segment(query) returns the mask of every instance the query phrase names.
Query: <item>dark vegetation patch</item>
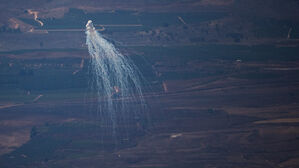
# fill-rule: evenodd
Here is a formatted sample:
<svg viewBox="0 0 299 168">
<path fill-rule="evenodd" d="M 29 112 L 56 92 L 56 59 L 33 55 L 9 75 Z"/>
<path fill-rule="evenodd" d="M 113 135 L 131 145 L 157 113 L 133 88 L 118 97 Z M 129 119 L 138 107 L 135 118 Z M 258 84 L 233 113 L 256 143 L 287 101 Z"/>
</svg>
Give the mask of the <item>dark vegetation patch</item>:
<svg viewBox="0 0 299 168">
<path fill-rule="evenodd" d="M 121 149 L 131 147 L 136 145 L 136 134 L 132 135 L 127 135 L 129 139 L 120 138 L 115 140 L 112 136 L 111 132 L 107 134 L 100 129 L 101 124 L 97 122 L 89 122 L 82 121 L 78 122 L 73 122 L 61 124 L 55 124 L 47 123 L 43 126 L 33 127 L 31 131 L 31 137 L 30 141 L 14 151 L 1 157 L 0 162 L 1 167 L 8 167 L 29 166 L 35 163 L 41 164 L 45 164 L 49 161 L 54 160 L 58 161 L 59 160 L 74 158 L 88 157 L 93 156 L 101 151 L 112 151 Z M 135 133 L 131 129 L 130 134 Z M 138 134 L 139 136 L 142 134 Z"/>
</svg>

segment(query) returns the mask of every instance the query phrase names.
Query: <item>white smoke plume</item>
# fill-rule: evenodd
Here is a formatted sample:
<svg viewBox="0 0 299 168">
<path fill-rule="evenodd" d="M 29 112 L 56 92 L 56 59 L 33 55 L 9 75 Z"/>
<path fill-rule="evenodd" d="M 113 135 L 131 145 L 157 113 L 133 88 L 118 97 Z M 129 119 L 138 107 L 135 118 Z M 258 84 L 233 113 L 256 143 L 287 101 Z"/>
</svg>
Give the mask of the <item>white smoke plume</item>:
<svg viewBox="0 0 299 168">
<path fill-rule="evenodd" d="M 91 20 L 89 20 L 86 26 L 86 42 L 90 56 L 91 56 L 90 63 L 91 79 L 90 83 L 98 96 L 98 114 L 101 122 L 110 127 L 114 135 L 117 131 L 125 129 L 120 127 L 131 125 L 143 116 L 143 112 L 145 105 L 142 88 L 142 83 L 143 79 L 141 73 L 130 59 L 123 55 L 116 49 L 114 45 L 109 42 L 97 32 Z M 138 125 L 136 122 L 134 126 Z"/>
</svg>

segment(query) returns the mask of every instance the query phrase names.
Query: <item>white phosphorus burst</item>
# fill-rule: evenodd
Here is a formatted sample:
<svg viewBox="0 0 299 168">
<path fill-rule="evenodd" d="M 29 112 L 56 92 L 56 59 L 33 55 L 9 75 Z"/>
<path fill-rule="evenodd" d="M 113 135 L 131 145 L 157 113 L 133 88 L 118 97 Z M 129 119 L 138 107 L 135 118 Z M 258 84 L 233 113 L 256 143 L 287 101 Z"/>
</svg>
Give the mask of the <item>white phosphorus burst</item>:
<svg viewBox="0 0 299 168">
<path fill-rule="evenodd" d="M 144 118 L 144 114 L 145 104 L 141 87 L 143 79 L 140 72 L 131 60 L 123 55 L 109 42 L 100 35 L 95 29 L 91 20 L 89 20 L 86 26 L 86 42 L 90 56 L 91 56 L 90 63 L 91 80 L 90 83 L 94 92 L 97 94 L 97 115 L 103 126 L 111 131 L 113 135 L 119 132 L 124 132 L 128 131 L 128 127 L 137 127 L 139 124 L 137 120 Z"/>
</svg>

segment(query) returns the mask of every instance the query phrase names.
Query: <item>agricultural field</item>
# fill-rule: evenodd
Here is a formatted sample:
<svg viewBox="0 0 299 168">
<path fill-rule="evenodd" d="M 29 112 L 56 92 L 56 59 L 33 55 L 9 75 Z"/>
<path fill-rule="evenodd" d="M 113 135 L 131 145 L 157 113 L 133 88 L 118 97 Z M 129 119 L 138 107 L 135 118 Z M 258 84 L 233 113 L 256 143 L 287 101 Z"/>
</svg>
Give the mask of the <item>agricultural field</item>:
<svg viewBox="0 0 299 168">
<path fill-rule="evenodd" d="M 299 82 L 298 75 L 299 71 L 298 18 L 293 16 L 298 13 L 298 2 L 290 0 L 285 3 L 274 0 L 266 0 L 264 5 L 255 0 L 236 1 L 232 0 L 213 0 L 137 1 L 101 0 L 97 2 L 89 1 L 36 1 L 32 0 L 15 5 L 15 0 L 0 3 L 1 14 L 0 19 L 0 167 L 6 168 L 17 167 L 84 167 L 123 168 L 142 167 L 146 168 L 227 167 L 253 167 L 260 168 L 281 167 L 286 168 L 299 166 L 299 112 Z M 106 97 L 93 92 L 90 84 L 92 81 L 91 60 L 86 43 L 85 25 L 88 20 L 92 20 L 96 29 L 101 35 L 138 68 L 145 81 L 142 85 L 146 108 L 147 121 L 137 117 L 123 125 L 119 125 L 114 129 L 123 131 L 116 135 L 101 128 L 109 127 L 102 122 L 98 104 L 105 102 Z M 117 103 L 128 100 L 115 94 L 110 100 Z M 138 102 L 130 102 L 128 106 L 133 106 Z"/>
</svg>

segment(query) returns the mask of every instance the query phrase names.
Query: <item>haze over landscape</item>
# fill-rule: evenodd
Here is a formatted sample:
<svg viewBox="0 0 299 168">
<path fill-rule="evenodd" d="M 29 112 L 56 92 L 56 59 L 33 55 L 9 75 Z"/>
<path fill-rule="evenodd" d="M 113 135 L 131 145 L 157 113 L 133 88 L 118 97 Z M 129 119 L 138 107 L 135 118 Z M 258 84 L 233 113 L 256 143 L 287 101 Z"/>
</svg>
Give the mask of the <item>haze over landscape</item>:
<svg viewBox="0 0 299 168">
<path fill-rule="evenodd" d="M 116 168 L 148 168 L 243 167 L 270 168 L 275 167 L 290 168 L 299 166 L 299 82 L 298 78 L 299 66 L 299 2 L 295 0 L 120 0 L 26 0 L 0 0 L 0 167 L 7 168 L 57 167 Z M 91 19 L 93 26 L 86 24 Z"/>
</svg>

